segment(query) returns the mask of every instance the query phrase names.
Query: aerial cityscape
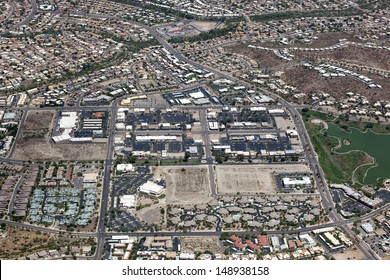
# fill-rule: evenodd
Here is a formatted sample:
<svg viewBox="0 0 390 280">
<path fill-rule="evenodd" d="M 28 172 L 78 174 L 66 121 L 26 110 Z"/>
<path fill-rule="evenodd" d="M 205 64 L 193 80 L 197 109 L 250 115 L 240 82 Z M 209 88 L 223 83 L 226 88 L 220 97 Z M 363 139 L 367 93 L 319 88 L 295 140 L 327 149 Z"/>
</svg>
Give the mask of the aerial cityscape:
<svg viewBox="0 0 390 280">
<path fill-rule="evenodd" d="M 17 260 L 390 260 L 390 6 L 388 0 L 181 0 L 3 0 L 0 6 L 0 259 Z"/>
</svg>

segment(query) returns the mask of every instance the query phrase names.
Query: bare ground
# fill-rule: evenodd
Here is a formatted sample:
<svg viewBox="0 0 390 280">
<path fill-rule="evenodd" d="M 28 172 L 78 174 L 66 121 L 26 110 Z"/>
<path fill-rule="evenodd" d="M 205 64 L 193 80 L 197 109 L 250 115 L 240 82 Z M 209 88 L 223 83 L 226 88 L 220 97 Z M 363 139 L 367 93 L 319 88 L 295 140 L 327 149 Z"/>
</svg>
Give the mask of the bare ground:
<svg viewBox="0 0 390 280">
<path fill-rule="evenodd" d="M 182 237 L 181 240 L 181 251 L 186 252 L 199 252 L 210 251 L 214 253 L 222 253 L 223 249 L 220 245 L 219 238 L 214 236 L 212 237 Z"/>
<path fill-rule="evenodd" d="M 16 259 L 20 258 L 25 257 L 33 253 L 43 250 L 59 249 L 59 247 L 66 247 L 69 245 L 73 246 L 82 245 L 82 244 L 87 245 L 88 241 L 87 239 L 75 238 L 62 237 L 57 234 L 50 234 L 33 231 L 26 230 L 18 228 L 8 228 L 8 236 L 4 239 L 0 240 L 0 259 Z"/>
<path fill-rule="evenodd" d="M 56 145 L 48 143 L 47 139 L 41 139 L 37 140 L 33 139 L 30 139 L 26 141 L 21 141 L 17 144 L 16 149 L 14 156 L 15 159 L 26 160 L 101 160 L 105 159 L 106 155 L 106 144 L 58 144 Z"/>
<path fill-rule="evenodd" d="M 333 257 L 337 260 L 361 260 L 365 259 L 364 255 L 363 254 L 359 249 L 354 246 L 355 247 L 348 248 L 345 252 L 334 254 L 333 253 Z"/>
<path fill-rule="evenodd" d="M 158 223 L 162 220 L 162 216 L 160 212 L 160 208 L 154 205 L 155 206 L 153 206 L 139 210 L 137 212 L 138 217 L 140 217 L 140 219 L 148 224 L 153 224 Z"/>
<path fill-rule="evenodd" d="M 333 51 L 310 52 L 304 51 L 296 51 L 292 53 L 298 58 L 305 58 L 303 59 L 312 58 L 329 59 L 336 60 L 340 62 L 344 62 L 386 70 L 390 70 L 390 52 L 385 50 L 375 49 L 371 49 L 354 46 L 349 46 L 351 47 L 339 48 Z"/>
<path fill-rule="evenodd" d="M 237 53 L 243 55 L 244 55 L 253 59 L 258 63 L 259 68 L 274 68 L 279 66 L 283 66 L 287 63 L 281 59 L 280 59 L 271 51 L 257 49 L 249 48 L 247 45 L 241 44 L 225 47 L 226 52 Z"/>
<path fill-rule="evenodd" d="M 271 165 L 261 165 L 241 166 L 237 165 L 221 166 L 223 165 L 216 166 L 216 170 L 217 192 L 220 194 L 235 194 L 239 192 L 242 194 L 252 194 L 257 193 L 272 194 L 277 192 L 276 185 L 274 181 L 274 173 L 305 172 L 309 172 L 307 165 L 287 164 L 273 164 Z"/>
<path fill-rule="evenodd" d="M 286 70 L 282 78 L 287 83 L 296 87 L 304 93 L 321 92 L 328 93 L 335 98 L 345 97 L 345 93 L 350 91 L 361 94 L 368 98 L 370 101 L 385 100 L 390 100 L 390 97 L 387 92 L 389 82 L 375 75 L 376 77 L 374 81 L 382 85 L 383 89 L 371 89 L 365 84 L 350 77 L 346 77 L 324 78 L 315 70 L 306 69 L 302 66 L 297 66 Z M 371 78 L 375 76 L 366 74 Z"/>
<path fill-rule="evenodd" d="M 285 45 L 277 41 L 278 42 L 273 42 L 261 43 L 261 46 L 266 47 L 278 48 L 293 47 L 314 47 L 312 48 L 328 47 L 334 45 L 338 43 L 340 39 L 346 39 L 349 41 L 357 42 L 361 42 L 361 40 L 356 37 L 352 34 L 347 34 L 340 32 L 325 32 L 327 33 L 322 33 L 314 35 L 318 37 L 318 39 L 314 40 L 309 44 L 302 42 L 298 41 L 294 41 L 290 42 L 288 45 Z"/>
<path fill-rule="evenodd" d="M 352 34 L 347 34 L 340 32 L 328 32 L 324 33 L 318 34 L 315 35 L 319 38 L 315 40 L 310 44 L 300 44 L 300 46 L 307 46 L 317 48 L 324 47 L 328 47 L 334 45 L 338 43 L 340 39 L 347 39 L 348 41 L 357 42 L 361 42 L 361 40 L 356 37 Z"/>
<path fill-rule="evenodd" d="M 23 160 L 100 160 L 105 159 L 106 153 L 106 144 L 54 144 L 49 142 L 50 132 L 53 127 L 54 115 L 54 111 L 30 111 L 27 116 L 25 123 L 22 128 L 21 134 L 16 144 L 16 149 L 13 158 Z"/>
<path fill-rule="evenodd" d="M 191 167 L 187 166 L 183 167 L 163 167 L 154 167 L 152 170 L 155 178 L 164 178 L 166 182 L 166 189 L 165 194 L 167 203 L 194 204 L 202 202 L 204 203 L 210 200 L 209 194 L 210 190 L 207 167 Z"/>
<path fill-rule="evenodd" d="M 294 60 L 288 62 L 279 58 L 271 51 L 248 48 L 246 44 L 236 44 L 236 45 L 225 47 L 226 51 L 243 55 L 253 59 L 258 63 L 260 69 L 267 68 L 273 71 L 284 71 L 285 75 L 281 78 L 288 84 L 296 87 L 304 93 L 321 92 L 329 93 L 334 98 L 345 97 L 346 92 L 350 91 L 361 94 L 373 102 L 380 100 L 390 100 L 390 96 L 388 92 L 390 88 L 390 80 L 378 75 L 361 70 L 352 70 L 370 78 L 376 83 L 381 85 L 383 89 L 371 89 L 365 84 L 351 77 L 338 77 L 331 79 L 327 79 L 323 77 L 316 71 L 307 69 L 297 64 L 305 60 L 332 60 L 374 68 L 388 71 L 390 68 L 390 52 L 383 50 L 365 48 L 354 46 L 344 48 L 340 48 L 333 51 L 317 52 L 308 52 L 300 51 L 292 52 L 295 56 Z M 322 47 L 331 46 L 339 42 L 339 39 L 346 39 L 349 41 L 359 41 L 352 35 L 336 32 L 334 33 L 326 33 L 318 35 L 319 39 L 308 45 L 301 45 L 307 47 Z M 286 47 L 293 47 L 295 44 L 291 44 Z M 273 45 L 272 47 L 280 47 Z"/>
<path fill-rule="evenodd" d="M 191 21 L 191 25 L 192 25 L 198 29 L 199 30 L 203 32 L 210 31 L 208 30 L 214 29 L 217 24 L 217 22 L 207 21 Z M 222 28 L 221 26 L 218 28 Z"/>
<path fill-rule="evenodd" d="M 51 127 L 54 115 L 54 111 L 29 111 L 26 120 L 25 124 L 23 128 L 25 131 L 23 132 L 29 132 L 37 130 L 43 130 L 48 129 Z"/>
</svg>

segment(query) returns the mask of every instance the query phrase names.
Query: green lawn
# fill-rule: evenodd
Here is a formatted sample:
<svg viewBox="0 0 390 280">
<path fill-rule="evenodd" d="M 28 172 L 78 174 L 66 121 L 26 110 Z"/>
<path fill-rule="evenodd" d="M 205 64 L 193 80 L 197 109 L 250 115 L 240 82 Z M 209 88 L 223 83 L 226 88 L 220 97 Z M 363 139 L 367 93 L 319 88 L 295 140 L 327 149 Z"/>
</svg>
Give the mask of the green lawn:
<svg viewBox="0 0 390 280">
<path fill-rule="evenodd" d="M 367 131 L 365 130 L 369 129 L 376 133 L 383 133 L 387 134 L 390 133 L 390 125 L 387 125 L 375 123 L 370 123 L 362 121 L 352 121 L 343 117 L 339 117 L 336 121 L 335 119 L 335 124 L 346 130 L 346 129 L 351 128 L 356 128 L 362 131 Z"/>
<path fill-rule="evenodd" d="M 376 185 L 379 178 L 386 179 L 390 178 L 389 170 L 390 162 L 390 149 L 387 147 L 390 143 L 390 134 L 377 134 L 369 130 L 365 132 L 355 128 L 345 131 L 335 124 L 329 123 L 328 135 L 334 136 L 341 140 L 341 146 L 335 150 L 338 153 L 348 153 L 355 150 L 363 151 L 372 157 L 375 158 L 377 166 L 369 169 L 366 176 L 361 182 L 367 184 Z M 348 141 L 347 145 L 345 141 Z"/>
<path fill-rule="evenodd" d="M 333 183 L 348 183 L 352 184 L 352 174 L 355 169 L 362 164 L 371 162 L 371 159 L 365 155 L 365 153 L 358 151 L 347 154 L 340 155 L 331 151 L 332 148 L 338 145 L 338 140 L 335 138 L 327 136 L 327 133 L 323 134 L 321 132 L 323 125 L 310 123 L 312 119 L 320 119 L 329 122 L 335 118 L 331 116 L 323 113 L 313 111 L 309 111 L 307 112 L 302 112 L 302 116 L 307 130 L 319 159 L 319 162 L 324 172 L 327 179 L 328 180 Z"/>
</svg>

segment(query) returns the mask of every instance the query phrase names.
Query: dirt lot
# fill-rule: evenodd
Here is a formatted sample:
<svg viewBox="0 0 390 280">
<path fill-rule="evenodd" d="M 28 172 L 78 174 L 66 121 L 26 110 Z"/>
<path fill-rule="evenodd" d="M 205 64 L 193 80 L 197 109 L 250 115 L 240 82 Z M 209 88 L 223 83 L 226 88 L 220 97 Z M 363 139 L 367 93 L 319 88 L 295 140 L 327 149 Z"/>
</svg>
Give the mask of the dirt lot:
<svg viewBox="0 0 390 280">
<path fill-rule="evenodd" d="M 288 119 L 282 118 L 284 117 L 274 117 L 276 124 L 277 128 L 283 131 L 287 130 L 288 129 L 293 129 L 295 128 L 295 124 L 290 118 Z"/>
<path fill-rule="evenodd" d="M 154 167 L 152 170 L 155 178 L 164 178 L 166 182 L 166 189 L 165 194 L 167 203 L 196 204 L 201 202 L 204 203 L 210 200 L 209 194 L 210 190 L 207 167 L 192 167 L 187 166 L 183 167 Z"/>
<path fill-rule="evenodd" d="M 298 58 L 315 58 L 320 57 L 324 59 L 329 59 L 336 60 L 340 62 L 344 62 L 366 66 L 386 70 L 390 69 L 390 52 L 385 50 L 380 50 L 372 49 L 350 46 L 351 47 L 340 48 L 333 51 L 317 52 L 303 52 L 305 51 L 293 52 L 293 54 Z"/>
<path fill-rule="evenodd" d="M 53 127 L 54 117 L 54 111 L 30 111 L 27 116 L 25 123 L 22 128 L 20 136 L 16 145 L 16 149 L 13 158 L 23 160 L 98 160 L 105 159 L 106 153 L 106 144 L 53 144 L 49 142 L 50 133 Z"/>
<path fill-rule="evenodd" d="M 286 73 L 281 79 L 289 85 L 294 86 L 299 90 L 305 93 L 321 92 L 328 93 L 335 98 L 345 97 L 345 93 L 349 91 L 361 94 L 368 98 L 371 102 L 375 102 L 379 100 L 390 100 L 390 96 L 388 92 L 390 88 L 390 80 L 378 75 L 369 73 L 362 70 L 352 70 L 371 78 L 373 82 L 381 85 L 383 89 L 371 89 L 365 84 L 351 77 L 339 77 L 331 79 L 327 79 L 321 76 L 317 71 L 306 69 L 302 66 L 297 65 L 302 61 L 323 60 L 337 61 L 380 69 L 387 70 L 390 68 L 390 53 L 384 50 L 380 50 L 351 46 L 344 48 L 340 48 L 333 51 L 315 52 L 300 51 L 290 52 L 295 55 L 295 59 L 291 61 L 286 61 L 279 58 L 271 51 L 248 48 L 246 44 L 237 44 L 232 46 L 224 47 L 226 51 L 243 55 L 253 59 L 258 63 L 260 69 L 267 68 L 272 71 L 282 71 Z M 322 47 L 331 46 L 339 42 L 339 39 L 345 38 L 349 41 L 358 41 L 354 36 L 341 33 L 327 33 L 318 35 L 319 39 L 308 45 L 301 45 L 304 47 Z M 294 47 L 293 43 L 286 47 Z M 280 47 L 272 45 L 271 47 Z"/>
<path fill-rule="evenodd" d="M 262 50 L 250 48 L 243 44 L 236 44 L 238 45 L 229 46 L 224 49 L 228 52 L 242 54 L 253 59 L 257 62 L 260 69 L 265 68 L 273 69 L 277 69 L 279 67 L 286 65 L 286 62 L 281 59 L 280 59 L 271 51 Z"/>
<path fill-rule="evenodd" d="M 390 100 L 390 96 L 387 94 L 390 82 L 376 76 L 367 74 L 367 76 L 371 78 L 376 82 L 382 85 L 383 89 L 369 89 L 367 85 L 350 77 L 323 78 L 317 71 L 306 69 L 302 66 L 297 66 L 286 70 L 282 78 L 288 84 L 296 87 L 303 92 L 307 93 L 316 92 L 322 92 L 331 94 L 331 96 L 337 99 L 341 97 L 345 99 L 345 93 L 350 91 L 361 94 L 368 98 L 370 101 L 385 100 Z M 366 73 L 360 72 L 365 75 Z"/>
<path fill-rule="evenodd" d="M 289 164 L 276 164 L 274 165 L 263 165 L 241 166 L 236 165 L 234 166 L 225 166 L 221 165 L 216 167 L 216 172 L 217 190 L 218 194 L 235 194 L 239 192 L 242 194 L 251 194 L 258 193 L 271 194 L 276 193 L 276 187 L 273 175 L 278 173 L 299 172 L 309 172 L 307 165 Z"/>
<path fill-rule="evenodd" d="M 332 46 L 338 43 L 340 39 L 346 39 L 349 41 L 356 42 L 360 42 L 362 41 L 355 36 L 356 35 L 351 34 L 347 34 L 339 32 L 327 32 L 325 33 L 315 34 L 319 38 L 315 40 L 314 39 L 311 43 L 307 43 L 300 41 L 290 41 L 288 45 L 285 45 L 278 41 L 274 42 L 265 42 L 261 43 L 261 46 L 266 47 L 276 48 L 295 47 L 314 47 L 312 48 L 327 47 Z"/>
<path fill-rule="evenodd" d="M 27 116 L 24 128 L 25 132 L 31 132 L 39 130 L 45 130 L 49 129 L 52 125 L 52 123 L 54 115 L 54 111 L 29 111 L 28 115 Z"/>
<path fill-rule="evenodd" d="M 223 247 L 221 247 L 220 242 L 218 237 L 182 237 L 181 240 L 181 251 L 186 252 L 199 252 L 210 251 L 214 253 L 222 253 L 223 251 Z"/>
<path fill-rule="evenodd" d="M 345 252 L 341 253 L 333 254 L 333 257 L 337 260 L 361 260 L 365 259 L 364 255 L 360 250 L 355 247 L 351 247 L 353 248 L 348 248 Z"/>
<path fill-rule="evenodd" d="M 382 258 L 384 260 L 390 260 L 390 255 L 388 255 Z"/>
<path fill-rule="evenodd" d="M 313 40 L 311 44 L 306 44 L 304 43 L 292 45 L 291 46 L 313 47 L 315 48 L 326 47 L 334 45 L 338 43 L 340 39 L 347 39 L 348 41 L 355 42 L 361 42 L 361 40 L 356 37 L 352 34 L 347 34 L 340 32 L 328 32 L 324 33 L 317 34 L 315 35 L 319 38 L 315 40 Z"/>
<path fill-rule="evenodd" d="M 55 249 L 57 250 L 61 247 L 74 246 L 83 245 L 81 244 L 87 245 L 87 243 L 94 244 L 93 240 L 74 238 L 61 237 L 56 234 L 51 234 L 43 233 L 16 228 L 7 228 L 8 236 L 4 239 L 0 239 L 0 259 L 16 259 L 20 258 L 25 257 L 33 253 L 38 252 L 42 250 L 50 250 Z"/>
<path fill-rule="evenodd" d="M 140 219 L 148 224 L 153 224 L 158 223 L 162 220 L 162 216 L 160 212 L 160 208 L 156 206 L 152 206 L 150 207 L 141 209 L 141 210 L 136 211 L 137 214 Z"/>
<path fill-rule="evenodd" d="M 207 21 L 191 21 L 191 25 L 192 25 L 200 31 L 203 32 L 208 31 L 212 29 L 214 29 L 217 24 L 217 22 Z M 219 28 L 222 28 L 220 25 Z"/>
</svg>

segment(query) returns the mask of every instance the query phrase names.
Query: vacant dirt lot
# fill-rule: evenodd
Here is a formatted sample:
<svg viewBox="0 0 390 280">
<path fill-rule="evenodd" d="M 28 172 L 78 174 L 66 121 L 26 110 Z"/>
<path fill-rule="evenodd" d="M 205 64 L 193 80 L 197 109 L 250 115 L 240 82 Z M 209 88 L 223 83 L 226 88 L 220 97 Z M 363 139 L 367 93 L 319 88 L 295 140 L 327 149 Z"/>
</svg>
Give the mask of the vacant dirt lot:
<svg viewBox="0 0 390 280">
<path fill-rule="evenodd" d="M 325 33 L 315 34 L 319 38 L 314 40 L 310 43 L 306 43 L 302 41 L 297 40 L 293 41 L 290 41 L 288 45 L 285 45 L 278 41 L 274 42 L 262 42 L 260 45 L 264 47 L 278 48 L 295 47 L 311 47 L 315 48 L 332 46 L 338 43 L 340 39 L 346 39 L 353 42 L 361 42 L 361 40 L 356 37 L 352 34 L 347 34 L 339 32 L 329 32 Z"/>
<path fill-rule="evenodd" d="M 340 32 L 328 32 L 324 33 L 317 34 L 315 35 L 319 38 L 315 40 L 310 44 L 307 44 L 303 43 L 294 45 L 294 44 L 291 46 L 314 47 L 318 47 L 316 48 L 323 47 L 327 47 L 332 46 L 338 43 L 340 39 L 347 39 L 348 41 L 355 42 L 361 42 L 361 40 L 356 37 L 352 34 L 347 34 Z"/>
<path fill-rule="evenodd" d="M 32 132 L 38 130 L 45 130 L 49 129 L 52 125 L 52 123 L 54 115 L 54 111 L 29 111 L 26 120 L 24 127 L 25 132 Z"/>
<path fill-rule="evenodd" d="M 321 92 L 328 93 L 335 98 L 345 97 L 345 93 L 349 91 L 361 94 L 368 98 L 371 102 L 375 102 L 379 100 L 390 100 L 390 96 L 388 93 L 390 86 L 390 81 L 382 76 L 362 70 L 350 69 L 372 79 L 373 82 L 381 85 L 383 89 L 371 89 L 365 84 L 351 77 L 339 77 L 328 79 L 321 76 L 317 71 L 306 69 L 298 64 L 302 61 L 317 61 L 319 60 L 344 62 L 350 65 L 360 65 L 378 69 L 387 70 L 390 68 L 390 53 L 385 50 L 372 49 L 355 46 L 350 46 L 330 51 L 313 52 L 303 51 L 289 51 L 296 56 L 292 61 L 288 61 L 278 58 L 272 51 L 253 49 L 244 44 L 236 44 L 231 46 L 225 47 L 226 51 L 243 55 L 253 59 L 258 63 L 260 69 L 267 68 L 272 71 L 282 71 L 286 73 L 281 79 L 289 85 L 295 86 L 299 90 L 305 93 Z M 333 33 L 320 34 L 319 39 L 308 45 L 302 43 L 302 47 L 323 47 L 336 45 L 342 37 L 350 41 L 358 41 L 354 36 L 337 32 Z M 286 47 L 294 47 L 293 43 Z M 281 47 L 276 45 L 271 45 L 270 47 Z"/>
<path fill-rule="evenodd" d="M 160 208 L 155 206 L 151 206 L 151 207 L 141 209 L 136 212 L 141 220 L 149 224 L 159 223 L 162 218 L 162 216 L 160 212 Z"/>
<path fill-rule="evenodd" d="M 278 67 L 278 66 L 282 66 L 286 65 L 286 61 L 280 59 L 271 51 L 262 50 L 250 48 L 243 44 L 236 44 L 238 45 L 229 46 L 224 49 L 228 52 L 242 54 L 253 59 L 258 63 L 260 69 L 261 68 L 267 68 L 274 69 Z"/>
<path fill-rule="evenodd" d="M 205 21 L 191 21 L 191 25 L 192 25 L 198 29 L 198 30 L 203 32 L 208 31 L 212 29 L 214 29 L 217 24 L 217 22 Z M 219 28 L 222 28 L 220 25 Z"/>
<path fill-rule="evenodd" d="M 306 93 L 319 92 L 329 93 L 332 97 L 336 98 L 345 97 L 345 93 L 350 91 L 356 93 L 362 94 L 371 101 L 384 100 L 389 100 L 390 96 L 387 94 L 389 82 L 378 76 L 370 75 L 362 72 L 362 74 L 366 75 L 371 78 L 376 82 L 382 85 L 383 89 L 369 89 L 367 85 L 350 77 L 323 78 L 317 71 L 306 69 L 302 66 L 297 66 L 286 70 L 282 78 L 287 83 Z"/>
<path fill-rule="evenodd" d="M 337 260 L 361 260 L 365 259 L 364 255 L 363 254 L 360 250 L 355 247 L 351 247 L 353 248 L 348 248 L 345 252 L 341 253 L 333 254 L 333 257 Z"/>
<path fill-rule="evenodd" d="M 166 182 L 166 189 L 165 194 L 167 203 L 192 204 L 196 204 L 201 202 L 204 203 L 210 200 L 209 194 L 210 192 L 208 173 L 207 167 L 192 167 L 187 166 L 183 167 L 163 167 L 154 167 L 152 171 L 153 171 L 155 178 L 164 178 Z"/>
<path fill-rule="evenodd" d="M 274 174 L 293 172 L 309 172 L 307 165 L 295 164 L 276 164 L 274 165 L 261 165 L 241 166 L 237 165 L 233 166 L 226 166 L 220 165 L 215 168 L 216 172 L 217 190 L 218 194 L 235 194 L 239 192 L 242 194 L 251 194 L 258 193 L 271 194 L 276 193 L 276 186 L 274 180 Z"/>
<path fill-rule="evenodd" d="M 216 237 L 182 237 L 181 240 L 181 251 L 186 252 L 199 252 L 210 251 L 214 253 L 222 253 L 223 249 L 220 244 L 219 238 L 215 236 Z"/>
<path fill-rule="evenodd" d="M 13 158 L 23 160 L 98 160 L 105 159 L 106 153 L 106 144 L 54 144 L 49 142 L 50 133 L 53 127 L 54 117 L 54 111 L 30 111 L 27 116 L 25 123 L 22 128 L 20 136 L 16 145 L 16 149 Z"/>
<path fill-rule="evenodd" d="M 298 58 L 314 58 L 331 59 L 336 60 L 340 62 L 344 62 L 372 67 L 381 69 L 386 70 L 390 69 L 390 52 L 385 50 L 380 50 L 364 48 L 360 47 L 350 46 L 351 47 L 340 48 L 333 51 L 311 52 L 304 51 L 294 52 L 292 53 Z"/>
<path fill-rule="evenodd" d="M 33 253 L 38 252 L 42 250 L 50 250 L 55 249 L 57 250 L 61 247 L 75 246 L 82 245 L 88 245 L 88 243 L 91 245 L 95 243 L 92 239 L 88 240 L 88 239 L 62 237 L 57 234 L 50 234 L 33 231 L 26 230 L 18 228 L 7 228 L 8 236 L 4 239 L 0 239 L 0 259 L 16 259 L 20 258 L 25 257 Z"/>
<path fill-rule="evenodd" d="M 101 160 L 105 159 L 106 153 L 106 144 L 57 144 L 59 145 L 50 144 L 44 139 L 37 140 L 31 139 L 26 141 L 20 142 L 19 141 L 16 147 L 16 151 L 14 157 L 15 159 L 28 160 Z"/>
</svg>

